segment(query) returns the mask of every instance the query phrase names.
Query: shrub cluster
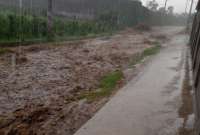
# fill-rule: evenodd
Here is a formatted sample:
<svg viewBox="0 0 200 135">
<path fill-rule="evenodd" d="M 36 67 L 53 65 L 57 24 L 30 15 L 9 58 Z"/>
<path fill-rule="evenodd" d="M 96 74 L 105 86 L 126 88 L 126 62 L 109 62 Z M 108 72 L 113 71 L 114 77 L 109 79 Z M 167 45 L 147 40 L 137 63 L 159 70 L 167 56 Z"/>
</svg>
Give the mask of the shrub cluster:
<svg viewBox="0 0 200 135">
<path fill-rule="evenodd" d="M 0 41 L 22 41 L 38 39 L 47 39 L 48 35 L 47 26 L 47 18 L 46 16 L 30 15 L 31 14 L 20 15 L 13 12 L 1 12 L 0 15 Z M 55 17 L 54 16 L 53 23 L 53 27 L 52 29 L 53 33 L 53 37 L 50 38 L 52 38 L 56 37 L 73 36 L 86 36 L 90 34 L 96 34 L 106 32 L 108 32 L 116 28 L 115 20 L 113 20 L 112 16 L 110 19 L 109 15 L 105 14 L 100 16 L 94 20 L 72 20 Z"/>
</svg>

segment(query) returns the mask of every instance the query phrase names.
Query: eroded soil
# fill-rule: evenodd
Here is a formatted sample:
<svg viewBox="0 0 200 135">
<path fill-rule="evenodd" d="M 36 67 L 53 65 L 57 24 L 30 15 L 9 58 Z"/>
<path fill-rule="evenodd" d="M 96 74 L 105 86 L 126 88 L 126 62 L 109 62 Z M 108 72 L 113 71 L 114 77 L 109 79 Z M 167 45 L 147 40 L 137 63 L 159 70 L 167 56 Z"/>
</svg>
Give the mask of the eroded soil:
<svg viewBox="0 0 200 135">
<path fill-rule="evenodd" d="M 71 135 L 84 123 L 99 109 L 105 104 L 109 97 L 105 97 L 97 100 L 89 101 L 85 99 L 76 99 L 76 96 L 84 92 L 93 91 L 98 90 L 100 81 L 103 76 L 113 71 L 119 70 L 124 72 L 124 79 L 120 81 L 118 87 L 125 83 L 134 76 L 135 67 L 129 65 L 132 60 L 145 49 L 153 46 L 158 42 L 162 42 L 167 41 L 167 38 L 163 39 L 163 35 L 169 38 L 178 31 L 173 28 L 157 28 L 149 32 L 139 32 L 132 29 L 128 29 L 120 32 L 110 37 L 105 37 L 69 42 L 51 44 L 33 45 L 27 47 L 13 48 L 11 53 L 0 56 L 0 135 Z"/>
</svg>

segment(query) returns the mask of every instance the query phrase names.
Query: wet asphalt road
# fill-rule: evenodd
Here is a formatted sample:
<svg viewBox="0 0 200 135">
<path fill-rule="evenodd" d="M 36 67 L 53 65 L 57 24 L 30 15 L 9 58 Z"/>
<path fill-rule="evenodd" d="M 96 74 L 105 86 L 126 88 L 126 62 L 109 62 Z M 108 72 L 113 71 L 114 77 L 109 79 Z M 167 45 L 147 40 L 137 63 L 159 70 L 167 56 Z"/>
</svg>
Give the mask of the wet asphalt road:
<svg viewBox="0 0 200 135">
<path fill-rule="evenodd" d="M 183 126 L 189 125 L 191 128 L 193 123 L 192 113 L 188 114 L 189 116 L 180 117 L 180 109 L 183 104 L 183 96 L 182 92 L 185 75 L 186 52 L 187 48 L 186 45 L 188 38 L 186 35 L 177 35 L 170 40 L 166 45 L 166 47 L 162 49 L 160 53 L 152 57 L 151 59 L 141 72 L 127 85 L 114 96 L 100 111 L 79 130 L 74 135 L 179 135 L 179 129 Z M 190 123 L 188 124 L 187 120 L 190 120 Z"/>
</svg>

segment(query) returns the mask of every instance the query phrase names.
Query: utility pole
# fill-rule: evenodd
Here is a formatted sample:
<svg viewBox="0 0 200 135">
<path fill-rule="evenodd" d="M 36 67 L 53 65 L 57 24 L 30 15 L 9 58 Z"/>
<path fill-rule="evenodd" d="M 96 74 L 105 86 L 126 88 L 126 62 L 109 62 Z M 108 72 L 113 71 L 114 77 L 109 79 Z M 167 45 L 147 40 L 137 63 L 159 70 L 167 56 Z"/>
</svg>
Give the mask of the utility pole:
<svg viewBox="0 0 200 135">
<path fill-rule="evenodd" d="M 48 33 L 48 38 L 52 38 L 53 34 L 52 28 L 53 26 L 53 20 L 51 19 L 53 19 L 52 15 L 53 5 L 53 0 L 48 0 L 47 14 L 48 24 L 47 23 L 48 27 L 47 25 Z"/>
</svg>

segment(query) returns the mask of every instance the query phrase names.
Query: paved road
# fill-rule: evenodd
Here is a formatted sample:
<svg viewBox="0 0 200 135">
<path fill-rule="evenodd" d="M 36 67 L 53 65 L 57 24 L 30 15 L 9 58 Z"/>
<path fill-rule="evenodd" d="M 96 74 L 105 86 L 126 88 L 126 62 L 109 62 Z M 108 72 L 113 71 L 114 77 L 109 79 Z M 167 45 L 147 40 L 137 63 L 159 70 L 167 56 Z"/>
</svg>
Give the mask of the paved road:
<svg viewBox="0 0 200 135">
<path fill-rule="evenodd" d="M 178 35 L 173 38 L 161 52 L 155 56 L 151 58 L 150 62 L 144 68 L 142 72 L 126 86 L 115 95 L 100 111 L 79 130 L 74 135 L 176 135 L 178 131 L 178 128 L 182 125 L 183 119 L 179 118 L 178 111 L 182 103 L 181 92 L 185 71 L 185 61 L 187 37 L 184 35 Z"/>
</svg>

